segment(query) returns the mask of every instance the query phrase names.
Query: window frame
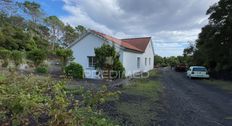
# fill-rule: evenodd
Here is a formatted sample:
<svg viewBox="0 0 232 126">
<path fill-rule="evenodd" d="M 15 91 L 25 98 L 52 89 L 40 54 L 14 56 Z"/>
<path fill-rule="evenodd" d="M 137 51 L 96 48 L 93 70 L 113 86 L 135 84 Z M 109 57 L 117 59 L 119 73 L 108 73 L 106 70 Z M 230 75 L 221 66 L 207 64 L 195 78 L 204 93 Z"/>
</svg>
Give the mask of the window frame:
<svg viewBox="0 0 232 126">
<path fill-rule="evenodd" d="M 95 68 L 96 64 L 96 61 L 95 56 L 87 56 L 88 60 L 88 67 L 91 68 Z"/>
<path fill-rule="evenodd" d="M 147 66 L 147 58 L 145 58 L 145 66 Z"/>
<path fill-rule="evenodd" d="M 139 57 L 137 57 L 137 68 L 139 69 L 141 66 L 141 58 Z"/>
</svg>

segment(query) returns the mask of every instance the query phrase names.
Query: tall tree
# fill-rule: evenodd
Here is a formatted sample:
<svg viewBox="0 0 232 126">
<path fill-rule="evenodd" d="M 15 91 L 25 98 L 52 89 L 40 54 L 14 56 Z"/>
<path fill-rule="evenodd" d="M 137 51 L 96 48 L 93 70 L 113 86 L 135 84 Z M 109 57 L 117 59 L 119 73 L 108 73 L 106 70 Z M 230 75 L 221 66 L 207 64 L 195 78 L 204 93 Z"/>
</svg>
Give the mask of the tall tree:
<svg viewBox="0 0 232 126">
<path fill-rule="evenodd" d="M 46 20 L 44 20 L 50 29 L 51 34 L 50 38 L 52 42 L 52 48 L 53 50 L 55 46 L 55 42 L 56 44 L 59 40 L 60 41 L 61 38 L 63 33 L 64 28 L 64 24 L 58 17 L 54 16 L 50 16 L 46 18 L 44 19 Z"/>
<path fill-rule="evenodd" d="M 210 70 L 223 71 L 225 70 L 228 71 L 232 70 L 232 17 L 232 1 L 230 0 L 220 0 L 220 1 L 209 8 L 206 15 L 210 15 L 209 20 L 209 24 L 202 28 L 202 32 L 199 34 L 199 38 L 197 41 L 197 46 L 196 44 L 197 49 L 194 53 L 194 59 L 196 63 L 201 63 L 204 65 L 206 65 L 212 69 Z M 204 57 L 204 59 L 203 59 L 199 57 Z"/>
<path fill-rule="evenodd" d="M 76 28 L 77 31 L 80 35 L 86 33 L 87 31 L 85 27 L 81 25 L 78 25 Z"/>
<path fill-rule="evenodd" d="M 14 0 L 0 0 L 0 11 L 7 14 L 7 15 L 11 16 L 16 13 L 17 13 L 17 11 L 19 8 L 18 3 L 13 1 Z"/>
<path fill-rule="evenodd" d="M 9 23 L 14 26 L 20 28 L 25 29 L 26 27 L 26 23 L 23 17 L 19 16 L 10 16 L 8 20 L 9 20 L 8 24 Z"/>
<path fill-rule="evenodd" d="M 195 48 L 193 44 L 190 44 L 189 47 L 185 48 L 183 52 L 184 54 L 182 55 L 187 56 L 192 56 L 194 52 Z"/>
<path fill-rule="evenodd" d="M 75 30 L 77 29 L 75 29 L 71 26 L 70 25 L 66 25 L 64 28 L 64 34 L 63 39 L 64 43 L 66 46 L 70 44 L 76 40 L 79 36 L 78 32 Z"/>
<path fill-rule="evenodd" d="M 164 62 L 162 57 L 158 55 L 155 55 L 154 58 L 154 65 L 160 65 Z"/>
<path fill-rule="evenodd" d="M 35 23 L 39 20 L 37 19 L 40 18 L 42 16 L 43 12 L 42 12 L 40 4 L 34 2 L 26 1 L 23 3 L 23 8 L 25 13 L 31 16 L 32 21 Z"/>
</svg>

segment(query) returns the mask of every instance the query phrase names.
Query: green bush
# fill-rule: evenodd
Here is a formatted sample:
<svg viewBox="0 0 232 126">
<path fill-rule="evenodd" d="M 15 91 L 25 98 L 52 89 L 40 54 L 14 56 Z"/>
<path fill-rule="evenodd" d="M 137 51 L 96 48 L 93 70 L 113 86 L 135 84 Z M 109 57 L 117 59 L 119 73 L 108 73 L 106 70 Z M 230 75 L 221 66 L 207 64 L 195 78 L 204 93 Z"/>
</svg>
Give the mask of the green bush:
<svg viewBox="0 0 232 126">
<path fill-rule="evenodd" d="M 162 62 L 161 67 L 167 67 L 168 65 L 164 63 L 163 64 Z"/>
<path fill-rule="evenodd" d="M 27 53 L 27 59 L 32 60 L 30 61 L 34 61 L 33 62 L 36 67 L 43 63 L 43 61 L 47 58 L 47 54 L 46 51 L 38 49 L 35 49 Z"/>
<path fill-rule="evenodd" d="M 45 74 L 48 73 L 48 68 L 45 66 L 40 66 L 36 68 L 35 71 L 37 73 Z"/>
<path fill-rule="evenodd" d="M 83 72 L 83 68 L 80 64 L 74 63 L 72 63 L 66 67 L 65 68 L 65 72 L 67 76 L 70 76 L 77 79 L 83 79 L 84 71 Z"/>
<path fill-rule="evenodd" d="M 115 75 L 111 75 L 115 77 L 113 78 L 117 78 L 115 79 L 120 78 L 124 78 L 125 76 L 125 67 L 124 69 L 123 65 L 118 58 L 114 61 L 113 68 L 113 70 L 117 72 L 117 74 Z"/>
<path fill-rule="evenodd" d="M 8 65 L 11 54 L 11 51 L 4 49 L 0 49 L 0 59 L 4 60 L 3 61 L 2 67 L 7 67 Z"/>
<path fill-rule="evenodd" d="M 23 53 L 20 51 L 14 50 L 16 51 L 12 51 L 11 55 L 11 59 L 12 59 L 16 68 L 23 62 Z"/>
</svg>

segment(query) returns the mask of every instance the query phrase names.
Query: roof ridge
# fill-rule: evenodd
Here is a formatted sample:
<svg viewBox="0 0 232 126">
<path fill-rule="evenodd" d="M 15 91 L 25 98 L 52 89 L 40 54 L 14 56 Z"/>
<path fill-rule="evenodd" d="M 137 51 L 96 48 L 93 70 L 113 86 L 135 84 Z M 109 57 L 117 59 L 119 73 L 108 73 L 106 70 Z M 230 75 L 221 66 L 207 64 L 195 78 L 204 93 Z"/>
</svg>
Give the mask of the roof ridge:
<svg viewBox="0 0 232 126">
<path fill-rule="evenodd" d="M 105 34 L 105 33 L 94 30 L 90 30 L 90 32 L 94 32 L 96 35 L 96 32 L 99 36 L 98 32 L 99 33 L 103 35 L 107 36 L 111 38 L 116 39 L 122 42 L 124 42 L 122 40 L 107 34 Z M 99 35 L 102 37 L 105 37 L 103 36 Z"/>
<path fill-rule="evenodd" d="M 136 37 L 134 38 L 124 38 L 120 40 L 124 40 L 135 39 L 143 39 L 147 38 L 151 39 L 151 37 Z"/>
<path fill-rule="evenodd" d="M 110 35 L 108 35 L 104 33 L 94 30 L 91 30 L 89 31 L 99 36 L 104 38 L 105 39 L 109 41 L 111 41 L 125 48 L 141 52 L 143 52 L 145 51 L 141 49 L 131 43 L 129 43 L 125 41 L 122 40 L 131 40 L 129 39 L 119 39 Z M 137 38 L 139 39 L 150 38 L 152 37 L 140 37 L 142 38 Z M 133 39 L 135 39 L 134 37 Z"/>
<path fill-rule="evenodd" d="M 97 33 L 95 32 L 102 34 L 116 39 L 120 40 L 122 39 L 119 39 L 110 35 L 106 34 L 105 33 L 94 30 L 89 30 L 91 31 Z"/>
</svg>

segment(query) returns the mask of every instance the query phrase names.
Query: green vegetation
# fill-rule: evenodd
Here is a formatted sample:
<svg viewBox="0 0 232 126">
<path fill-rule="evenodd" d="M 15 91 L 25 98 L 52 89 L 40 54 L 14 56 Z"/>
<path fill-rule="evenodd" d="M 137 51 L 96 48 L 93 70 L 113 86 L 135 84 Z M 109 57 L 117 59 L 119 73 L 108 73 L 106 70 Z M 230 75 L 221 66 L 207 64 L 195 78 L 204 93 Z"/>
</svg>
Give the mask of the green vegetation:
<svg viewBox="0 0 232 126">
<path fill-rule="evenodd" d="M 63 72 L 64 71 L 66 64 L 67 66 L 68 61 L 72 60 L 73 58 L 73 54 L 72 50 L 68 49 L 58 49 L 57 51 L 56 49 L 56 54 L 59 58 L 62 68 Z"/>
<path fill-rule="evenodd" d="M 117 75 L 115 74 L 116 75 L 112 74 L 112 77 L 116 78 L 114 79 L 119 78 L 124 78 L 125 76 L 124 71 L 125 73 L 125 68 L 124 68 L 122 63 L 120 62 L 119 57 L 119 56 L 115 58 L 113 65 L 113 70 L 116 71 L 117 71 Z"/>
<path fill-rule="evenodd" d="M 114 76 L 114 78 L 119 78 L 123 76 L 124 68 L 119 59 L 119 54 L 117 54 L 117 53 L 114 46 L 110 46 L 110 45 L 103 44 L 101 47 L 97 48 L 95 48 L 95 52 L 96 66 L 94 66 L 98 69 L 102 70 L 102 71 L 106 70 L 108 75 L 106 78 L 108 79 L 112 79 L 112 76 Z M 111 75 L 112 73 L 110 72 L 115 71 L 119 74 L 117 75 Z"/>
<path fill-rule="evenodd" d="M 219 77 L 223 79 L 225 78 L 230 79 L 232 78 L 232 72 L 231 74 L 232 68 L 232 36 L 231 38 L 232 30 L 232 1 L 230 0 L 220 0 L 219 2 L 213 5 L 208 9 L 207 14 L 208 16 L 209 14 L 209 23 L 204 27 L 203 27 L 195 46 L 187 48 L 188 52 L 187 52 L 192 58 L 192 62 L 196 65 L 203 65 L 208 67 L 209 68 L 212 75 Z M 223 73 L 223 77 L 221 76 Z"/>
<path fill-rule="evenodd" d="M 86 30 L 84 26 L 73 27 L 68 24 L 64 24 L 58 17 L 48 15 L 48 17 L 45 16 L 46 14 L 41 7 L 41 5 L 33 1 L 27 1 L 29 0 L 19 2 L 14 0 L 1 0 L 0 3 L 0 58 L 2 67 L 6 67 L 7 69 L 9 63 L 13 63 L 16 68 L 25 61 L 31 67 L 35 66 L 35 71 L 39 72 L 44 72 L 47 70 L 41 68 L 41 66 L 45 60 L 51 57 L 59 58 L 62 65 L 62 69 L 64 73 L 64 67 L 67 65 L 68 61 L 72 59 L 72 51 L 65 48 L 82 34 L 86 32 Z M 33 65 L 29 62 L 32 61 Z"/>
<path fill-rule="evenodd" d="M 65 67 L 65 72 L 67 76 L 70 76 L 76 79 L 83 79 L 84 75 L 84 71 L 82 66 L 80 64 L 74 63 L 69 63 L 71 64 Z"/>
<path fill-rule="evenodd" d="M 117 92 L 110 92 L 104 87 L 99 91 L 94 92 L 90 91 L 86 91 L 81 88 L 76 89 L 76 94 L 82 94 L 79 95 L 80 99 L 74 99 L 74 95 L 66 86 L 66 81 L 54 81 L 51 79 L 46 77 L 26 76 L 22 76 L 14 74 L 5 74 L 4 76 L 0 75 L 0 114 L 0 125 L 12 125 L 16 126 L 23 125 L 25 126 L 30 125 L 47 125 L 60 126 L 58 125 L 67 126 L 85 125 L 106 126 L 113 126 L 113 123 L 103 116 L 100 111 L 96 110 L 96 105 L 103 103 L 105 98 L 111 97 L 115 97 L 117 94 Z"/>
<path fill-rule="evenodd" d="M 23 62 L 23 53 L 19 51 L 15 50 L 16 51 L 12 51 L 11 56 L 11 58 L 14 64 L 16 69 L 20 66 L 19 65 Z"/>
<path fill-rule="evenodd" d="M 157 66 L 164 67 L 171 66 L 173 67 L 179 64 L 193 65 L 192 64 L 191 59 L 192 58 L 186 55 L 182 56 L 178 56 L 174 57 L 176 56 L 167 57 L 163 57 L 156 55 L 154 58 L 154 62 L 155 60 L 154 65 Z"/>
<path fill-rule="evenodd" d="M 10 55 L 11 57 L 11 52 L 8 50 L 4 49 L 0 49 L 0 59 L 2 59 L 3 60 L 2 67 L 7 67 L 9 63 Z"/>
<path fill-rule="evenodd" d="M 160 85 L 159 82 L 147 80 L 135 80 L 131 82 L 130 81 L 131 85 L 124 87 L 123 92 L 126 92 L 127 94 L 136 95 L 145 96 L 152 99 L 153 97 L 155 101 L 155 99 L 159 98 L 157 97 L 159 96 L 157 91 L 160 89 Z"/>
<path fill-rule="evenodd" d="M 54 50 L 56 41 L 59 40 L 59 34 L 62 33 L 62 29 L 64 29 L 64 24 L 58 17 L 54 16 L 50 16 L 44 19 L 45 23 L 49 26 L 51 33 L 52 38 L 51 36 L 52 41 L 51 39 L 52 45 L 52 50 Z"/>
<path fill-rule="evenodd" d="M 0 74 L 0 81 L 2 81 L 6 79 L 5 76 Z"/>
<path fill-rule="evenodd" d="M 130 82 L 128 86 L 122 87 L 124 88 L 120 91 L 122 92 L 121 99 L 125 100 L 121 100 L 116 103 L 118 113 L 125 116 L 127 120 L 128 120 L 134 125 L 140 126 L 145 125 L 150 125 L 150 123 L 151 119 L 155 119 L 156 115 L 155 111 L 153 111 L 157 108 L 154 108 L 156 102 L 159 100 L 162 89 L 160 84 L 157 80 L 151 79 L 158 76 L 153 70 L 149 79 L 137 79 Z"/>
<path fill-rule="evenodd" d="M 36 67 L 42 64 L 45 59 L 47 58 L 47 53 L 43 50 L 39 49 L 35 49 L 30 51 L 27 53 L 27 58 L 33 62 L 33 63 Z"/>
<path fill-rule="evenodd" d="M 45 74 L 48 73 L 48 69 L 47 66 L 40 66 L 36 68 L 35 71 L 36 72 L 41 74 Z"/>
<path fill-rule="evenodd" d="M 51 48 L 54 49 L 60 46 L 67 46 L 76 39 L 87 30 L 82 26 L 78 26 L 74 28 L 69 25 L 70 24 L 65 25 L 59 18 L 55 16 L 51 16 L 45 17 L 46 13 L 42 10 L 40 5 L 37 3 L 28 1 L 20 2 L 13 0 L 4 0 L 0 2 L 0 47 L 10 50 L 16 50 L 23 51 L 21 50 L 29 51 L 35 49 L 42 49 L 47 50 Z"/>
<path fill-rule="evenodd" d="M 79 34 L 77 34 L 76 30 L 71 26 L 69 25 L 67 25 L 64 27 L 65 33 L 63 38 L 64 40 L 67 44 L 70 44 L 76 40 L 79 36 Z"/>
<path fill-rule="evenodd" d="M 217 87 L 223 90 L 228 91 L 232 93 L 232 82 L 230 81 L 215 80 L 205 80 L 206 84 L 212 85 Z"/>
<path fill-rule="evenodd" d="M 110 92 L 104 88 L 99 91 L 87 91 L 80 87 L 71 89 L 67 88 L 65 80 L 57 81 L 45 77 L 30 75 L 25 76 L 21 75 L 16 71 L 12 72 L 5 70 L 5 74 L 1 68 L 0 79 L 0 125 L 11 125 L 15 126 L 40 125 L 65 126 L 75 126 L 79 125 L 88 126 L 92 125 L 97 126 L 110 126 L 114 125 L 111 121 L 104 117 L 99 110 L 95 109 L 97 105 L 103 103 L 105 98 L 114 97 L 118 93 Z M 73 27 L 68 24 L 64 24 L 58 17 L 49 15 L 45 18 L 46 14 L 38 3 L 29 1 L 0 0 L 0 59 L 4 67 L 7 67 L 9 63 L 13 63 L 17 68 L 24 61 L 32 67 L 35 66 L 35 71 L 38 73 L 48 73 L 47 67 L 44 66 L 44 61 L 52 56 L 56 58 L 59 57 L 63 68 L 72 57 L 72 51 L 65 49 L 65 48 L 82 34 L 86 32 L 85 27 L 81 26 Z M 82 78 L 83 72 L 82 66 L 72 67 L 80 73 Z M 74 99 L 74 95 L 78 97 L 79 99 Z M 73 73 L 75 78 L 78 73 Z M 29 64 L 32 60 L 33 65 Z"/>
</svg>

